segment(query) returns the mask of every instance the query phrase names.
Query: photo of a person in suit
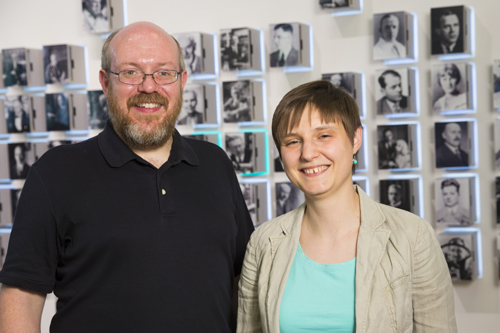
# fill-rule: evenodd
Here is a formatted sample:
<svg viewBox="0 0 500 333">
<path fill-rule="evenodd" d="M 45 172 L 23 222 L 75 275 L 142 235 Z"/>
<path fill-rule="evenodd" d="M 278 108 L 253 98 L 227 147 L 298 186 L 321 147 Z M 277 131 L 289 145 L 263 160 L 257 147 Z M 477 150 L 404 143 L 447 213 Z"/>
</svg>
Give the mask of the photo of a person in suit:
<svg viewBox="0 0 500 333">
<path fill-rule="evenodd" d="M 392 168 L 394 163 L 395 152 L 396 140 L 394 139 L 394 135 L 392 130 L 387 128 L 383 130 L 383 138 L 378 143 L 378 151 L 379 169 L 385 169 Z"/>
<path fill-rule="evenodd" d="M 403 95 L 402 81 L 401 76 L 397 71 L 391 69 L 383 72 L 378 78 L 378 82 L 381 94 L 383 97 L 377 101 L 377 114 L 381 115 L 406 112 L 408 111 L 408 97 Z"/>
<path fill-rule="evenodd" d="M 64 83 L 66 75 L 65 72 L 60 70 L 57 65 L 58 63 L 57 54 L 55 53 L 51 53 L 49 57 L 50 61 L 46 66 L 45 71 L 45 83 L 50 84 L 60 83 L 58 84 Z"/>
<path fill-rule="evenodd" d="M 455 122 L 449 122 L 447 123 L 435 123 L 436 143 L 437 146 L 439 141 L 443 143 L 436 148 L 436 167 L 439 168 L 454 167 L 469 166 L 469 154 L 460 148 L 462 140 L 462 128 L 460 124 Z"/>
<path fill-rule="evenodd" d="M 298 207 L 303 203 L 305 199 L 303 193 L 290 182 L 283 182 L 279 183 L 276 183 L 276 216 L 279 216 L 289 212 Z"/>
<path fill-rule="evenodd" d="M 460 205 L 460 183 L 456 179 L 450 178 L 442 181 L 440 187 L 444 206 L 436 212 L 436 220 L 438 224 L 451 225 L 469 225 L 471 221 L 470 215 L 470 211 Z"/>
<path fill-rule="evenodd" d="M 9 147 L 10 171 L 10 179 L 26 179 L 31 166 L 27 161 L 27 155 L 26 157 L 27 149 L 26 145 L 24 143 L 20 144 L 13 144 Z"/>
<path fill-rule="evenodd" d="M 270 54 L 270 66 L 274 67 L 295 66 L 299 64 L 299 54 L 298 50 L 293 47 L 293 35 L 294 33 L 292 24 L 284 23 L 275 25 L 273 31 L 274 31 L 273 40 L 275 44 L 277 50 Z"/>
<path fill-rule="evenodd" d="M 178 124 L 181 125 L 189 125 L 193 126 L 197 124 L 200 124 L 204 122 L 203 113 L 197 111 L 198 99 L 197 92 L 189 88 L 184 90 L 183 97 L 183 109 L 185 116 L 179 119 Z"/>
<path fill-rule="evenodd" d="M 28 112 L 24 108 L 22 101 L 22 96 L 16 96 L 12 97 L 6 97 L 7 124 L 7 129 L 8 133 L 15 133 L 30 132 L 30 126 Z"/>
<path fill-rule="evenodd" d="M 404 29 L 404 20 L 402 25 L 398 16 L 404 17 L 404 12 L 398 13 L 378 14 L 374 15 L 374 29 L 379 32 L 379 38 L 375 42 L 373 49 L 374 59 L 377 60 L 399 58 L 406 57 L 406 46 L 398 40 L 399 33 L 400 29 Z M 404 32 L 401 36 L 405 36 Z M 378 36 L 374 35 L 375 39 Z"/>
<path fill-rule="evenodd" d="M 233 133 L 231 134 L 226 134 L 226 150 L 228 154 L 230 159 L 233 163 L 235 171 L 245 173 L 252 172 L 254 168 L 253 165 L 253 150 L 250 145 L 250 139 L 251 133 Z"/>
<path fill-rule="evenodd" d="M 464 53 L 464 42 L 462 16 L 463 18 L 463 6 L 458 6 L 456 7 L 434 8 L 431 9 L 432 32 L 433 32 L 431 39 L 432 41 L 431 54 L 436 55 L 454 53 Z"/>
<path fill-rule="evenodd" d="M 241 81 L 223 82 L 223 97 L 224 101 L 223 110 L 224 123 L 246 122 L 252 120 L 251 110 L 252 106 L 251 102 L 251 84 L 249 80 Z"/>
<path fill-rule="evenodd" d="M 68 103 L 64 93 L 59 94 L 46 94 L 46 110 L 47 130 L 50 131 L 70 130 Z"/>
<path fill-rule="evenodd" d="M 14 49 L 2 50 L 3 56 L 3 72 L 4 86 L 7 87 L 18 85 L 25 86 L 27 85 L 26 60 L 25 57 L 25 49 L 20 48 L 18 49 Z"/>
<path fill-rule="evenodd" d="M 322 79 L 330 81 L 334 87 L 338 88 L 342 88 L 345 89 L 352 97 L 354 94 L 354 82 L 353 84 L 354 75 L 351 73 L 330 73 L 326 74 L 322 74 Z"/>
</svg>

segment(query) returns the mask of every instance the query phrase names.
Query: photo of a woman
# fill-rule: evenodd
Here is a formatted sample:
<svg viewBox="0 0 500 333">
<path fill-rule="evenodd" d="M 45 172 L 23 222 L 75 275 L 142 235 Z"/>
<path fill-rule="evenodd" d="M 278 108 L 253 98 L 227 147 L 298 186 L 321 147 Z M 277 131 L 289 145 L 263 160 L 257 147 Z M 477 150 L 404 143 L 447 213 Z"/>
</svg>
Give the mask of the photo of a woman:
<svg viewBox="0 0 500 333">
<path fill-rule="evenodd" d="M 437 66 L 433 68 L 433 72 L 435 72 L 435 83 L 433 89 L 434 92 L 433 97 L 434 97 L 433 110 L 437 112 L 451 110 L 464 110 L 468 108 L 467 92 L 465 90 L 462 77 L 466 71 L 465 64 L 460 64 L 448 63 L 446 64 Z"/>
<path fill-rule="evenodd" d="M 408 145 L 406 141 L 401 139 L 396 141 L 394 162 L 395 162 L 397 168 L 410 168 L 411 166 L 411 156 L 409 150 Z"/>
<path fill-rule="evenodd" d="M 354 157 L 362 142 L 362 130 L 358 108 L 354 99 L 346 91 L 334 87 L 330 82 L 323 80 L 306 83 L 293 89 L 285 95 L 275 110 L 272 122 L 272 134 L 282 160 L 285 172 L 292 184 L 305 194 L 305 202 L 296 209 L 263 224 L 255 230 L 248 244 L 239 283 L 238 325 L 237 332 L 366 332 L 441 331 L 456 332 L 453 292 L 449 271 L 438 241 L 430 224 L 414 214 L 375 202 L 359 187 L 352 184 L 352 175 L 356 162 Z"/>
</svg>

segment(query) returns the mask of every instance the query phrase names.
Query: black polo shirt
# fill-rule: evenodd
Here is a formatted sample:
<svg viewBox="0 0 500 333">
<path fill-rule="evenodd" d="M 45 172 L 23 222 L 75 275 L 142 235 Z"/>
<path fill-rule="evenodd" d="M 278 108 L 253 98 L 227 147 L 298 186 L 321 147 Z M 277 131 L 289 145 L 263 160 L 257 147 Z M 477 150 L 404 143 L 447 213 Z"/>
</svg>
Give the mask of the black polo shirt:
<svg viewBox="0 0 500 333">
<path fill-rule="evenodd" d="M 231 304 L 234 276 L 239 276 L 247 242 L 254 228 L 231 163 L 222 149 L 210 143 L 182 138 L 176 131 L 168 160 L 159 170 L 132 152 L 108 124 L 104 131 L 96 137 L 77 144 L 60 146 L 47 152 L 32 167 L 20 198 L 5 264 L 0 274 L 1 283 L 43 293 L 54 292 L 58 298 L 57 312 L 52 321 L 51 332 L 135 332 L 230 332 L 235 330 L 235 316 Z"/>
</svg>

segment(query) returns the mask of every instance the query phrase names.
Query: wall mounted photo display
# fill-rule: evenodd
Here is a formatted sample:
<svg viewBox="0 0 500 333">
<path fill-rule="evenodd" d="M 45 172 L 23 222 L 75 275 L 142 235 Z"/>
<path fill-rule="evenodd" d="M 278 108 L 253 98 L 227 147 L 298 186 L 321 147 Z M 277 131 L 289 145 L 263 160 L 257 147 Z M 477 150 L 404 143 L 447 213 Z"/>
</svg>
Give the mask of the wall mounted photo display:
<svg viewBox="0 0 500 333">
<path fill-rule="evenodd" d="M 328 73 L 322 74 L 322 79 L 329 81 L 337 88 L 342 88 L 348 92 L 356 101 L 358 106 L 361 119 L 365 118 L 366 114 L 365 96 L 364 73 L 362 72 L 339 72 L 335 73 Z"/>
<path fill-rule="evenodd" d="M 214 36 L 210 34 L 199 32 L 192 32 L 190 33 L 183 33 L 173 34 L 174 38 L 178 41 L 183 53 L 186 69 L 189 78 L 193 80 L 201 79 L 214 78 L 217 74 L 215 64 L 215 59 Z"/>
<path fill-rule="evenodd" d="M 124 17 L 123 0 L 82 0 L 82 9 L 84 30 L 93 33 L 107 33 L 118 29 L 124 26 Z"/>
<path fill-rule="evenodd" d="M 6 128 L 8 133 L 25 133 L 31 131 L 30 118 L 31 113 L 30 100 L 28 95 L 5 95 L 5 106 Z"/>
<path fill-rule="evenodd" d="M 466 120 L 458 119 L 439 122 L 435 122 L 435 134 L 436 168 L 466 169 L 476 167 L 476 124 L 475 120 Z"/>
<path fill-rule="evenodd" d="M 88 123 L 90 129 L 104 129 L 106 123 L 109 118 L 108 107 L 107 100 L 102 90 L 93 90 L 87 91 L 88 105 Z"/>
<path fill-rule="evenodd" d="M 35 156 L 34 147 L 32 143 L 28 142 L 24 142 L 20 143 L 12 143 L 8 144 L 9 166 L 9 178 L 14 180 L 15 179 L 26 179 L 31 166 L 35 161 Z"/>
<path fill-rule="evenodd" d="M 479 195 L 476 191 L 476 176 L 471 176 L 466 174 L 454 177 L 445 174 L 445 177 L 436 179 L 435 184 L 435 219 L 437 226 L 469 226 L 477 221 L 477 207 L 475 198 Z"/>
<path fill-rule="evenodd" d="M 319 4 L 322 10 L 329 11 L 331 16 L 340 16 L 353 15 L 362 13 L 363 9 L 363 0 L 319 0 Z"/>
<path fill-rule="evenodd" d="M 235 171 L 244 176 L 266 173 L 268 171 L 266 161 L 267 157 L 266 140 L 266 131 L 247 131 L 241 132 L 229 132 L 225 134 L 225 150 L 233 164 Z"/>
<path fill-rule="evenodd" d="M 301 191 L 290 182 L 286 181 L 284 182 L 279 182 L 275 183 L 276 207 L 276 217 L 284 214 L 289 212 L 298 207 L 305 201 L 305 197 L 303 192 Z"/>
<path fill-rule="evenodd" d="M 264 106 L 264 85 L 263 81 L 255 80 L 240 80 L 236 81 L 226 81 L 222 82 L 223 110 L 223 119 L 224 123 L 237 123 L 241 126 L 249 125 L 253 123 L 262 123 L 265 121 Z"/>
<path fill-rule="evenodd" d="M 70 124 L 70 108 L 68 98 L 68 94 L 64 93 L 58 93 L 54 94 L 45 94 L 46 128 L 47 131 L 67 131 L 71 129 Z"/>
<path fill-rule="evenodd" d="M 300 67 L 300 71 L 311 70 L 312 68 L 311 49 L 311 29 L 309 25 L 295 22 L 288 23 L 270 24 L 269 28 L 270 34 L 270 53 L 269 55 L 270 67 L 281 67 L 285 69 L 288 67 Z"/>
<path fill-rule="evenodd" d="M 418 80 L 418 69 L 413 67 L 406 67 L 404 68 L 397 68 L 385 69 L 376 71 L 376 87 L 375 92 L 377 115 L 383 115 L 388 118 L 397 118 L 418 116 L 419 112 Z"/>
<path fill-rule="evenodd" d="M 431 75 L 432 93 L 432 104 L 433 111 L 444 115 L 472 113 L 476 113 L 476 105 L 475 64 L 462 62 L 450 62 L 432 65 Z"/>
<path fill-rule="evenodd" d="M 5 87 L 18 86 L 41 87 L 45 85 L 43 75 L 43 50 L 24 48 L 17 48 L 15 49 L 6 49 L 2 50 L 3 70 L 3 79 Z"/>
<path fill-rule="evenodd" d="M 454 6 L 448 7 L 431 8 L 431 55 L 437 55 L 439 60 L 446 60 L 470 58 L 475 56 L 475 20 L 474 7 L 470 6 Z"/>
<path fill-rule="evenodd" d="M 420 167 L 419 152 L 419 126 L 415 123 L 409 123 L 405 124 L 377 125 L 378 169 L 405 170 L 414 169 Z"/>
<path fill-rule="evenodd" d="M 410 212 L 419 215 L 421 211 L 420 207 L 419 192 L 420 188 L 419 184 L 420 178 L 409 178 L 405 179 L 401 178 L 385 179 L 379 181 L 379 187 L 380 191 L 379 193 L 380 203 L 393 207 L 402 209 Z"/>
<path fill-rule="evenodd" d="M 472 281 L 476 279 L 478 274 L 477 243 L 477 232 L 472 231 L 470 232 L 459 233 L 451 232 L 444 232 L 438 235 L 438 240 L 439 242 L 449 269 L 452 281 Z"/>
<path fill-rule="evenodd" d="M 0 178 L 1 182 L 5 182 L 6 180 L 10 180 L 10 171 L 9 169 L 10 167 L 8 149 L 8 144 L 4 143 L 0 143 Z"/>
<path fill-rule="evenodd" d="M 500 60 L 498 59 L 494 60 L 493 67 L 493 91 L 494 89 L 493 96 L 493 107 L 499 111 L 500 111 Z"/>
<path fill-rule="evenodd" d="M 354 185 L 358 185 L 363 191 L 369 195 L 370 192 L 369 187 L 369 178 L 366 176 L 352 176 L 353 184 Z"/>
<path fill-rule="evenodd" d="M 9 116 L 5 106 L 5 100 L 4 98 L 0 98 L 0 139 L 4 139 L 10 137 L 10 135 L 7 128 L 7 120 Z"/>
<path fill-rule="evenodd" d="M 11 227 L 6 227 L 4 228 L 0 227 L 0 270 L 2 266 L 3 266 L 7 252 L 10 236 Z"/>
<path fill-rule="evenodd" d="M 209 132 L 194 132 L 188 135 L 183 135 L 183 137 L 190 139 L 199 140 L 214 143 L 212 144 L 219 145 L 222 149 L 221 137 L 221 133 L 217 131 L 213 131 Z"/>
<path fill-rule="evenodd" d="M 182 109 L 177 121 L 177 125 L 186 125 L 194 128 L 209 127 L 218 127 L 220 124 L 220 117 L 218 113 L 217 100 L 218 88 L 217 84 L 188 84 L 184 87 L 183 96 L 183 102 Z"/>
<path fill-rule="evenodd" d="M 261 32 L 258 30 L 244 27 L 246 28 L 224 29 L 220 30 L 221 54 L 221 70 L 227 72 L 236 71 L 237 76 L 240 71 L 256 71 L 261 72 L 263 71 L 261 58 Z"/>
<path fill-rule="evenodd" d="M 267 215 L 270 211 L 268 208 L 270 204 L 269 200 L 268 195 L 270 189 L 269 181 L 264 179 L 260 181 L 256 179 L 252 179 L 251 182 L 246 179 L 240 179 L 240 187 L 248 209 L 254 225 L 254 227 L 258 227 L 263 223 L 271 219 L 271 216 Z"/>
<path fill-rule="evenodd" d="M 85 52 L 84 47 L 72 45 L 63 44 L 61 45 L 49 45 L 43 46 L 44 71 L 45 81 L 46 84 L 76 85 L 86 85 L 87 82 L 86 73 Z"/>
</svg>

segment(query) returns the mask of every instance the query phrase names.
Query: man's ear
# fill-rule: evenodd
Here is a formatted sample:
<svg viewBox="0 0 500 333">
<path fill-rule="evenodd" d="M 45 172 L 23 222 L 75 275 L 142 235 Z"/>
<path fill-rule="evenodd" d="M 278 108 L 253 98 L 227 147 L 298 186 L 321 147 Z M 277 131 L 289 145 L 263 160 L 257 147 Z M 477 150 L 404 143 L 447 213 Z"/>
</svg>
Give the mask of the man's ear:
<svg viewBox="0 0 500 333">
<path fill-rule="evenodd" d="M 181 74 L 181 79 L 182 87 L 184 90 L 185 84 L 186 84 L 188 75 L 186 70 L 184 70 Z"/>
<path fill-rule="evenodd" d="M 99 72 L 99 81 L 100 83 L 105 96 L 106 96 L 107 99 L 107 93 L 110 81 L 109 83 L 109 79 L 108 74 L 105 69 L 101 69 Z"/>
</svg>

